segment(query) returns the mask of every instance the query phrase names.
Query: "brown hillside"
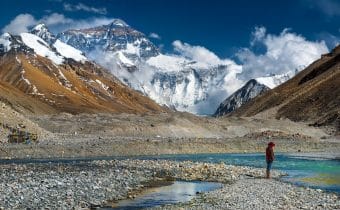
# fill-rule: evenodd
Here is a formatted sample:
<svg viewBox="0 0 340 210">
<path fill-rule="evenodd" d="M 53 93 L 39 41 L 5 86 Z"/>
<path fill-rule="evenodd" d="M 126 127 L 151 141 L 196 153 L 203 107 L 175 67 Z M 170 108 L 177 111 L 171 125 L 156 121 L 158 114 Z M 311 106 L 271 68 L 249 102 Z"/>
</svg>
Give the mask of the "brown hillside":
<svg viewBox="0 0 340 210">
<path fill-rule="evenodd" d="M 240 116 L 252 116 L 264 111 L 271 113 L 272 117 L 278 118 L 288 118 L 295 121 L 303 121 L 311 123 L 315 125 L 334 125 L 339 132 L 340 128 L 340 46 L 337 46 L 331 53 L 324 55 L 318 60 L 313 63 L 290 80 L 252 100 L 240 108 L 231 115 Z M 270 108 L 272 112 L 268 112 Z"/>
<path fill-rule="evenodd" d="M 10 105 L 18 111 L 35 114 L 47 114 L 63 112 L 75 113 L 94 113 L 98 112 L 127 113 L 161 112 L 165 110 L 150 99 L 135 91 L 123 84 L 105 70 L 93 63 L 89 62 L 81 63 L 70 60 L 61 65 L 55 65 L 49 59 L 28 53 L 16 52 L 12 50 L 0 57 L 0 100 Z"/>
</svg>

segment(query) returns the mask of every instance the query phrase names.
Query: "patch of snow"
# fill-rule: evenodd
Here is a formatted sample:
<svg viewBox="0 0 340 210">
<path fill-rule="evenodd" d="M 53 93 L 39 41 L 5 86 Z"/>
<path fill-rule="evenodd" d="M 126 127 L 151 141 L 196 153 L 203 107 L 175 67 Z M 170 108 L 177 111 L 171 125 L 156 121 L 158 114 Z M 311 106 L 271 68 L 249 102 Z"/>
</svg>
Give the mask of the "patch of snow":
<svg viewBox="0 0 340 210">
<path fill-rule="evenodd" d="M 76 49 L 71 46 L 64 43 L 59 40 L 56 40 L 56 41 L 53 45 L 56 49 L 58 53 L 59 53 L 63 56 L 67 58 L 69 58 L 74 59 L 74 60 L 79 62 L 82 61 L 86 61 L 87 59 L 82 53 L 80 50 Z"/>
<path fill-rule="evenodd" d="M 23 80 L 27 85 L 31 86 L 31 82 L 26 78 L 24 77 L 25 71 L 26 70 L 22 69 L 21 74 L 21 80 Z"/>
<path fill-rule="evenodd" d="M 118 52 L 117 55 L 117 56 L 121 63 L 122 63 L 129 66 L 134 66 L 134 63 L 125 56 L 122 52 Z"/>
<path fill-rule="evenodd" d="M 45 30 L 45 26 L 46 28 L 45 24 L 41 23 L 37 25 L 33 28 L 33 30 L 37 30 L 40 31 Z"/>
<path fill-rule="evenodd" d="M 182 67 L 190 61 L 182 57 L 171 56 L 169 55 L 159 54 L 158 56 L 152 57 L 145 62 L 150 65 L 160 69 L 164 71 L 180 71 L 184 68 Z"/>
<path fill-rule="evenodd" d="M 256 81 L 272 89 L 281 84 L 285 82 L 294 76 L 295 73 L 291 71 L 288 72 L 284 74 L 269 76 L 256 78 Z"/>
<path fill-rule="evenodd" d="M 28 33 L 21 33 L 20 35 L 24 44 L 33 49 L 38 55 L 49 58 L 51 61 L 59 65 L 60 63 L 61 65 L 64 59 L 62 58 L 64 57 L 59 56 L 49 48 L 49 45 L 43 40 L 39 37 L 35 35 Z"/>
<path fill-rule="evenodd" d="M 68 80 L 67 79 L 60 69 L 58 68 L 57 67 L 58 71 L 58 72 L 61 78 L 62 81 L 63 79 L 63 82 L 58 81 L 60 82 L 58 83 L 64 86 L 68 89 L 70 89 L 72 86 L 71 82 Z"/>
<path fill-rule="evenodd" d="M 134 45 L 140 45 L 142 41 L 139 39 L 138 39 L 134 41 Z"/>
<path fill-rule="evenodd" d="M 16 61 L 20 64 L 21 64 L 21 60 L 16 56 L 15 57 Z"/>
<path fill-rule="evenodd" d="M 11 37 L 9 33 L 5 33 L 1 35 L 0 38 L 0 45 L 3 45 L 5 53 L 6 52 L 8 52 L 11 48 L 11 43 L 10 39 Z"/>
<path fill-rule="evenodd" d="M 139 56 L 140 56 L 140 48 L 131 43 L 127 43 L 126 45 L 126 49 L 122 51 L 128 54 L 135 54 Z"/>
<path fill-rule="evenodd" d="M 99 80 L 98 79 L 94 80 L 100 85 L 101 85 L 102 88 L 107 91 L 109 88 L 108 86 L 107 86 Z"/>
<path fill-rule="evenodd" d="M 29 94 L 33 95 L 36 95 L 43 96 L 44 98 L 44 94 L 40 93 L 39 92 L 36 86 L 34 85 L 32 85 L 32 89 L 33 87 L 32 91 L 33 92 Z"/>
<path fill-rule="evenodd" d="M 129 26 L 127 23 L 122 20 L 118 19 L 114 19 L 112 22 L 112 24 L 123 27 L 125 27 Z"/>
</svg>

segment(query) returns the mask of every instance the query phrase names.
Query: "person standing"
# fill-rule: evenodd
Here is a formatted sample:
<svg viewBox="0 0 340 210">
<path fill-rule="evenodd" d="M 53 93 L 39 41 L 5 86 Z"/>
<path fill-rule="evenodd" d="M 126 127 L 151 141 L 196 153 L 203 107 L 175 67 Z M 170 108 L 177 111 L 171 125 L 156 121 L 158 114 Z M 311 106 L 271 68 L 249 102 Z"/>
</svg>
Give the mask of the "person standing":
<svg viewBox="0 0 340 210">
<path fill-rule="evenodd" d="M 266 164 L 267 162 L 266 177 L 267 179 L 271 178 L 271 176 L 270 172 L 272 164 L 275 158 L 274 154 L 274 150 L 273 149 L 275 145 L 273 142 L 269 142 L 267 147 L 266 150 Z"/>
</svg>

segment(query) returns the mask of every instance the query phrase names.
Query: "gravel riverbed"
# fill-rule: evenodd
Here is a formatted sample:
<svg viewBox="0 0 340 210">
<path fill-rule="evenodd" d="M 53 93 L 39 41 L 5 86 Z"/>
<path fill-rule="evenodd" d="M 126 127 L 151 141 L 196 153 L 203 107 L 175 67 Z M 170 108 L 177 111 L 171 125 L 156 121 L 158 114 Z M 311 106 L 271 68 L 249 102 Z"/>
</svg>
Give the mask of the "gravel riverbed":
<svg viewBox="0 0 340 210">
<path fill-rule="evenodd" d="M 241 179 L 230 185 L 226 185 L 221 189 L 205 193 L 187 203 L 157 207 L 151 209 L 163 209 L 167 210 L 180 209 L 243 209 L 247 209 L 251 210 L 258 209 L 320 209 L 340 209 L 340 199 L 338 195 L 321 191 L 322 190 L 299 187 L 273 179 L 251 179 Z"/>
<path fill-rule="evenodd" d="M 88 208 L 96 206 L 105 206 L 115 201 L 128 198 L 134 198 L 150 182 L 157 180 L 171 180 L 175 179 L 186 180 L 193 180 L 216 181 L 224 183 L 224 188 L 200 195 L 190 203 L 161 207 L 173 209 L 183 208 L 196 209 L 242 209 L 246 207 L 258 209 L 262 205 L 264 209 L 274 207 L 286 209 L 290 207 L 294 207 L 340 208 L 339 199 L 336 195 L 315 190 L 303 188 L 273 180 L 262 179 L 265 170 L 248 167 L 233 166 L 222 163 L 218 164 L 200 163 L 188 161 L 181 162 L 162 160 L 144 160 L 126 159 L 124 160 L 98 161 L 57 164 L 16 164 L 0 165 L 0 205 L 2 209 L 24 209 L 28 208 L 39 209 L 43 208 L 50 209 L 73 209 Z M 278 171 L 273 171 L 273 177 L 278 177 L 284 174 Z"/>
</svg>

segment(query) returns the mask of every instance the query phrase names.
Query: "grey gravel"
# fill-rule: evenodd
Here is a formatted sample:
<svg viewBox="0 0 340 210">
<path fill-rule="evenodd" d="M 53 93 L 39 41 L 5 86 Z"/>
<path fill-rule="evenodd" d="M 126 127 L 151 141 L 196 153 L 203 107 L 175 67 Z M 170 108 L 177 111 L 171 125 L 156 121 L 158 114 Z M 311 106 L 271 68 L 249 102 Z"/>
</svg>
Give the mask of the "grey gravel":
<svg viewBox="0 0 340 210">
<path fill-rule="evenodd" d="M 86 209 L 97 206 L 105 206 L 113 204 L 117 200 L 133 198 L 145 188 L 146 183 L 158 180 L 170 179 L 216 181 L 224 183 L 223 189 L 201 194 L 191 202 L 172 206 L 158 207 L 162 209 L 251 209 L 283 209 L 308 208 L 333 209 L 340 208 L 339 198 L 333 194 L 325 193 L 321 191 L 296 187 L 289 184 L 273 180 L 263 180 L 264 170 L 255 168 L 227 165 L 223 163 L 215 164 L 186 161 L 180 162 L 164 160 L 142 160 L 127 159 L 121 160 L 81 162 L 69 164 L 20 164 L 0 165 L 0 209 L 24 209 L 28 208 L 35 209 Z M 272 176 L 276 179 L 285 174 L 274 170 Z"/>
<path fill-rule="evenodd" d="M 221 189 L 205 193 L 189 202 L 175 205 L 171 205 L 153 208 L 154 209 L 165 209 L 167 210 L 178 209 L 243 209 L 255 210 L 260 209 L 329 209 L 340 209 L 340 198 L 337 194 L 323 192 L 322 190 L 299 187 L 286 183 L 272 179 L 240 179 L 235 183 L 226 185 Z"/>
</svg>

